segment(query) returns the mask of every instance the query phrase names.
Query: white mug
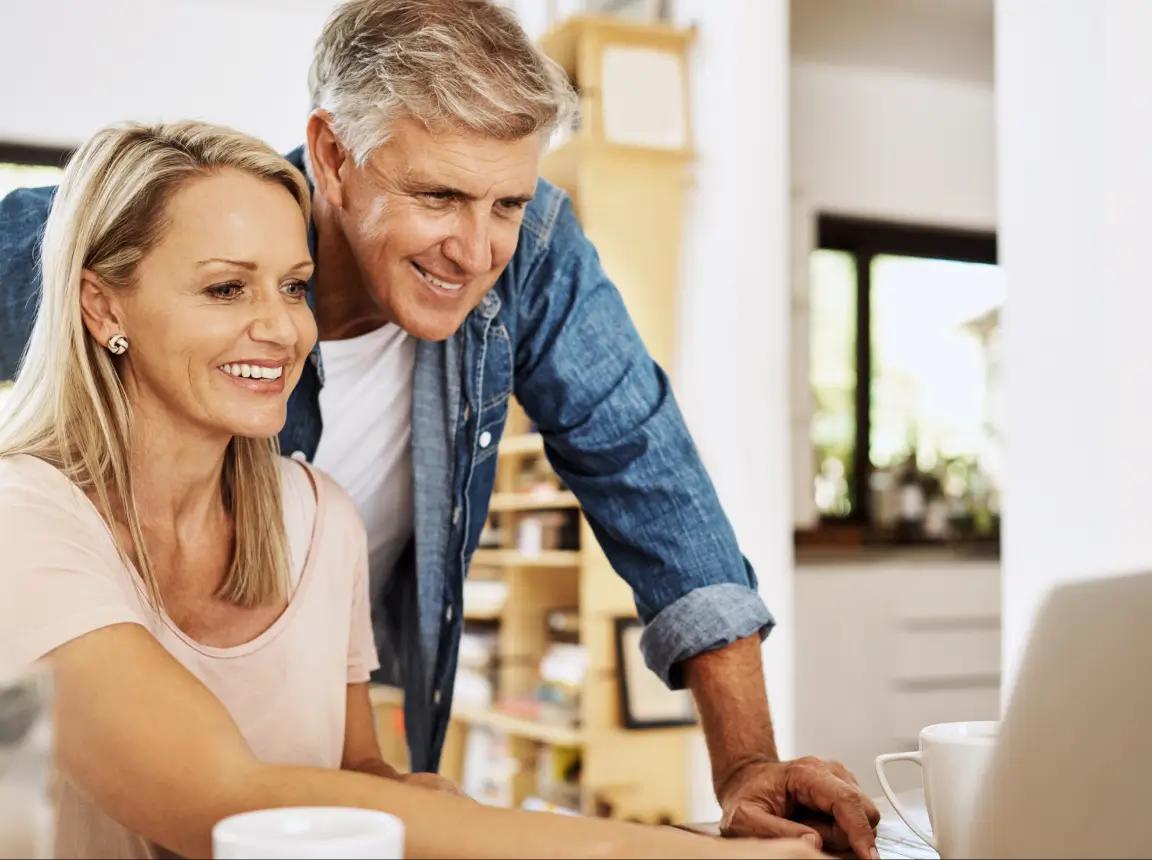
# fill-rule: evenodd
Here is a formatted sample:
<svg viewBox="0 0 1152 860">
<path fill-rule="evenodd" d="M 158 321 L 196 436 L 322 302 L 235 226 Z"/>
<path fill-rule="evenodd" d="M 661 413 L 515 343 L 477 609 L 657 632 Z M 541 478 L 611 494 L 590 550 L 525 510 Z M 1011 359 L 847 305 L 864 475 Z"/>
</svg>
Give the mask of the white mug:
<svg viewBox="0 0 1152 860">
<path fill-rule="evenodd" d="M 970 857 L 971 837 L 971 824 L 980 788 L 998 732 L 999 724 L 993 720 L 939 724 L 926 727 L 919 734 L 919 751 L 878 755 L 875 764 L 876 772 L 885 795 L 896 811 L 911 829 L 945 858 Z M 922 766 L 926 805 L 932 828 L 932 834 L 924 833 L 902 806 L 887 780 L 884 768 L 886 764 L 903 760 L 912 761 Z"/>
<path fill-rule="evenodd" d="M 403 857 L 404 827 L 399 818 L 383 812 L 363 809 L 335 807 L 289 807 L 248 812 L 223 819 L 213 828 L 213 855 L 216 860 L 254 860 L 259 857 L 274 860 L 320 860 L 324 858 L 350 858 L 354 860 L 398 860 Z"/>
</svg>

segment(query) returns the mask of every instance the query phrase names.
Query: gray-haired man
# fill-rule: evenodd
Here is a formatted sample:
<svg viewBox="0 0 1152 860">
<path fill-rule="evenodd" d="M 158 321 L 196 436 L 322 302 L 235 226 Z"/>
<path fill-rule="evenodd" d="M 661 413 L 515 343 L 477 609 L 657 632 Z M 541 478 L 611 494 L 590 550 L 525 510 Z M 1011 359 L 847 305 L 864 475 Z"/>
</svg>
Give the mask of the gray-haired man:
<svg viewBox="0 0 1152 860">
<path fill-rule="evenodd" d="M 727 834 L 807 837 L 819 845 L 873 857 L 876 810 L 841 765 L 812 758 L 781 762 L 776 753 L 758 646 L 773 624 L 675 405 L 666 376 L 648 355 L 561 191 L 539 179 L 540 157 L 549 132 L 571 112 L 575 99 L 561 71 L 534 49 L 509 13 L 485 0 L 355 0 L 336 9 L 319 40 L 310 78 L 314 109 L 307 125 L 308 174 L 314 186 L 313 247 L 317 265 L 311 295 L 322 341 L 292 398 L 281 447 L 330 471 L 350 491 L 369 529 L 378 638 L 406 692 L 406 720 L 414 770 L 435 770 L 449 715 L 461 624 L 463 578 L 488 510 L 498 442 L 513 392 L 541 430 L 552 465 L 577 495 L 612 565 L 631 584 L 645 628 L 643 646 L 649 666 L 669 684 L 690 686 L 699 706 Z M 0 277 L 11 293 L 0 307 L 0 376 L 11 376 L 32 320 L 26 299 L 37 289 L 32 252 L 47 209 L 47 195 L 24 191 L 0 205 Z"/>
</svg>

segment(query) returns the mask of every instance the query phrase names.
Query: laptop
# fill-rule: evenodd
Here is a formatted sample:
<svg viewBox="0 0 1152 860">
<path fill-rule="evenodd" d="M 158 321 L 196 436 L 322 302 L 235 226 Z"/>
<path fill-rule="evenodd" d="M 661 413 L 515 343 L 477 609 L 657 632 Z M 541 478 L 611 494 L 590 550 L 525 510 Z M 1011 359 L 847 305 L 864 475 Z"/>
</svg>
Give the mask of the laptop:
<svg viewBox="0 0 1152 860">
<path fill-rule="evenodd" d="M 1152 858 L 1152 574 L 1139 574 L 1076 583 L 1055 588 L 1038 615 L 992 756 L 974 821 L 974 858 Z M 882 858 L 933 858 L 935 854 L 892 812 L 885 809 L 876 844 Z M 922 793 L 900 799 L 925 819 Z"/>
<path fill-rule="evenodd" d="M 1152 856 L 1152 575 L 1147 573 L 1076 583 L 1055 589 L 1039 614 L 997 742 L 974 823 L 976 852 L 979 857 L 1119 858 Z"/>
<path fill-rule="evenodd" d="M 1038 615 L 989 765 L 973 825 L 975 858 L 1152 858 L 1152 572 L 1073 583 L 1054 588 Z M 938 857 L 881 798 L 882 819 L 877 832 L 877 850 L 883 860 L 929 860 Z M 930 831 L 922 790 L 900 794 L 901 804 Z M 717 825 L 689 825 L 685 828 L 718 835 Z"/>
</svg>

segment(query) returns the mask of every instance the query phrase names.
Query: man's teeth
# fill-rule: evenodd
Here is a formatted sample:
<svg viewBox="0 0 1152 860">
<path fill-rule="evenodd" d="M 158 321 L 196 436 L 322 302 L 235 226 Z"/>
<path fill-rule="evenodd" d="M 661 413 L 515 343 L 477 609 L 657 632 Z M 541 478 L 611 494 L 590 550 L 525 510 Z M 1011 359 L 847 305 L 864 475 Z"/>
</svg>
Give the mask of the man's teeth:
<svg viewBox="0 0 1152 860">
<path fill-rule="evenodd" d="M 417 271 L 430 283 L 442 289 L 454 292 L 459 290 L 464 286 L 463 283 L 452 283 L 441 280 L 433 276 L 421 268 L 417 266 Z"/>
<path fill-rule="evenodd" d="M 278 379 L 283 375 L 283 366 L 267 367 L 242 363 L 226 364 L 219 367 L 224 372 L 239 378 L 267 379 L 271 380 Z"/>
</svg>

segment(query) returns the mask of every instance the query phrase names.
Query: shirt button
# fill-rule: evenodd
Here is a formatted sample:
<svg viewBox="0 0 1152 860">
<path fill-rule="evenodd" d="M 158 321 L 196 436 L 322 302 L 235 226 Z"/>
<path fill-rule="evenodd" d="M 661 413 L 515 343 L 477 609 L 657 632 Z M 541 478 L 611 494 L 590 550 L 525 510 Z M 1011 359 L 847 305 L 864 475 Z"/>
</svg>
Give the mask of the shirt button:
<svg viewBox="0 0 1152 860">
<path fill-rule="evenodd" d="M 488 431 L 483 431 L 479 437 L 479 444 L 481 448 L 486 448 L 492 443 L 492 434 Z"/>
<path fill-rule="evenodd" d="M 433 701 L 434 705 L 439 706 L 441 702 L 442 698 L 441 691 L 438 689 L 434 691 L 433 697 Z"/>
<path fill-rule="evenodd" d="M 301 450 L 297 450 L 290 455 L 291 459 L 302 462 L 306 461 L 307 457 L 305 453 Z"/>
<path fill-rule="evenodd" d="M 453 619 L 454 615 L 454 607 L 450 604 L 447 608 L 445 612 L 445 621 L 450 624 Z"/>
<path fill-rule="evenodd" d="M 453 508 L 452 515 L 452 524 L 456 526 L 459 522 L 461 513 L 461 509 L 459 505 L 458 505 Z"/>
</svg>

